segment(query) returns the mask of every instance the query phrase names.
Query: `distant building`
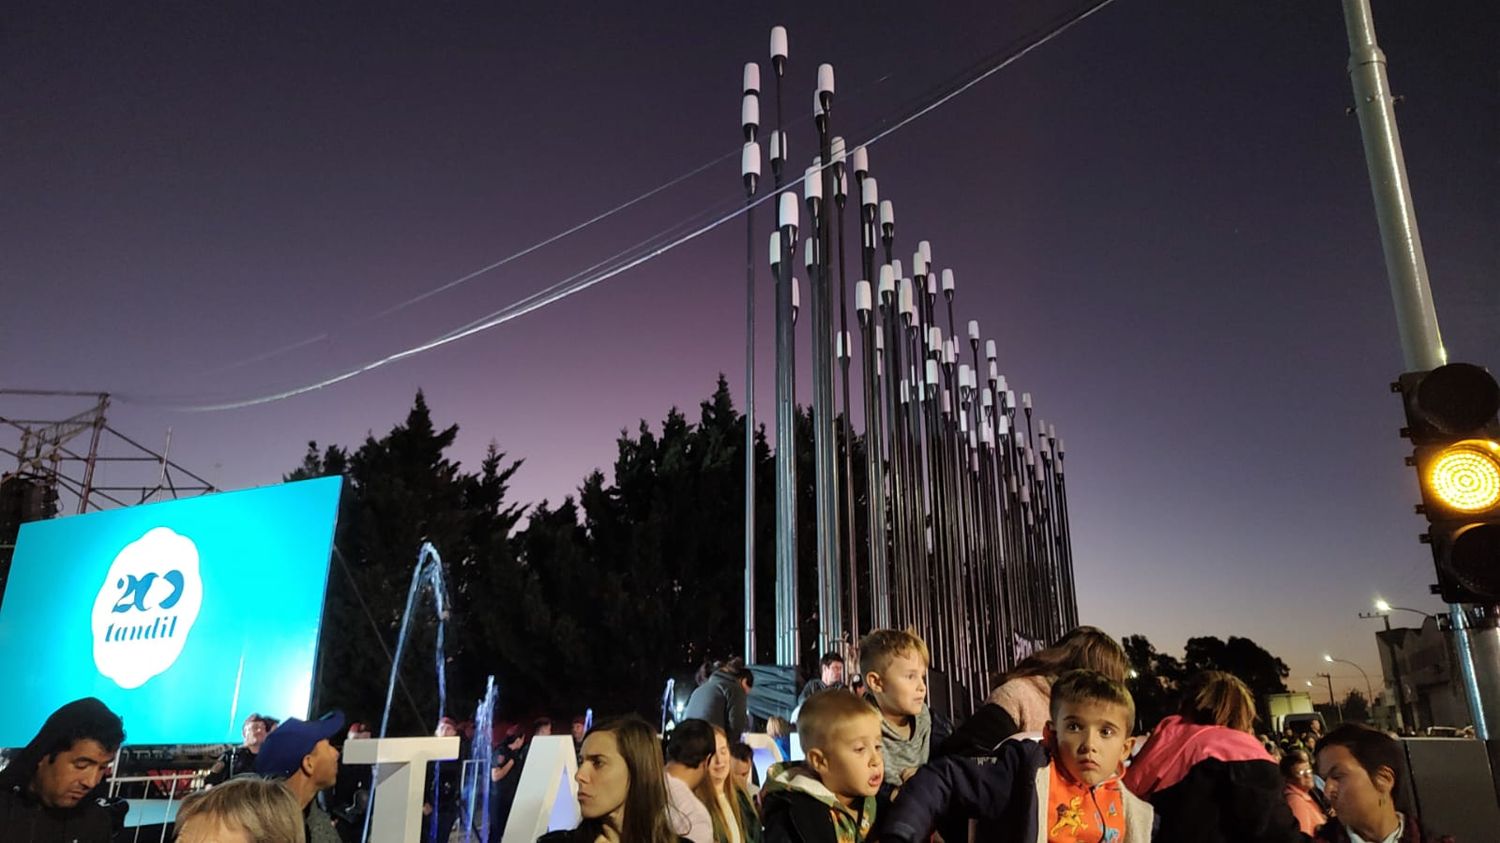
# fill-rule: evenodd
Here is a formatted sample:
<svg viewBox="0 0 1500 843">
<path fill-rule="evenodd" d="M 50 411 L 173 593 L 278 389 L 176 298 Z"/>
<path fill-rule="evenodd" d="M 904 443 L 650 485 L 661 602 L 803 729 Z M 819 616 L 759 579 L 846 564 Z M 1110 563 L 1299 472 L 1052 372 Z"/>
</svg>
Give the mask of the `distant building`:
<svg viewBox="0 0 1500 843">
<path fill-rule="evenodd" d="M 1403 719 L 1409 728 L 1423 730 L 1431 726 L 1468 726 L 1472 721 L 1462 685 L 1446 617 L 1428 616 L 1420 628 L 1396 628 L 1376 632 L 1384 684 L 1376 720 L 1394 725 L 1397 697 L 1396 676 L 1400 676 Z"/>
</svg>

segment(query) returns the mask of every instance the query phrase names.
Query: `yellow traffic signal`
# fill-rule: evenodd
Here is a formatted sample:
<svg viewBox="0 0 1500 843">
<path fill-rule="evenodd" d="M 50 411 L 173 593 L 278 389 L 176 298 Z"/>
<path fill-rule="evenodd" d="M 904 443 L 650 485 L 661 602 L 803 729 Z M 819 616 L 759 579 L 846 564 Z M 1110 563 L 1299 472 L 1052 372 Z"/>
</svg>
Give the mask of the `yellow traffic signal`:
<svg viewBox="0 0 1500 843">
<path fill-rule="evenodd" d="M 1434 500 L 1453 510 L 1467 514 L 1477 514 L 1500 507 L 1500 442 L 1484 439 L 1467 439 L 1444 448 L 1430 461 L 1424 480 L 1429 493 Z"/>
<path fill-rule="evenodd" d="M 1423 501 L 1418 511 L 1426 515 L 1428 528 L 1421 538 L 1431 545 L 1438 579 L 1437 590 L 1448 603 L 1500 603 L 1500 385 L 1484 367 L 1454 362 L 1429 371 L 1403 373 L 1395 387 L 1403 396 L 1407 427 L 1402 430 L 1414 447 L 1407 463 L 1416 467 Z"/>
</svg>

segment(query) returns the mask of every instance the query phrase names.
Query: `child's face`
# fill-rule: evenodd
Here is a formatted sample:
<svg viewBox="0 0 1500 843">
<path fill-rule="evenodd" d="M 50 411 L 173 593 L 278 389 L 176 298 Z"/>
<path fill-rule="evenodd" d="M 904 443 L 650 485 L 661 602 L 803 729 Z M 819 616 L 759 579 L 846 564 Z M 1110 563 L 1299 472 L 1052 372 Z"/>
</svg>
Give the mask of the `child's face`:
<svg viewBox="0 0 1500 843">
<path fill-rule="evenodd" d="M 1056 721 L 1049 721 L 1045 730 L 1047 742 L 1053 747 L 1056 760 L 1074 780 L 1091 787 L 1105 781 L 1118 772 L 1134 741 L 1129 732 L 1127 707 L 1113 703 L 1097 701 L 1063 702 L 1058 708 Z"/>
<path fill-rule="evenodd" d="M 881 709 L 886 713 L 907 716 L 919 715 L 926 701 L 927 691 L 927 665 L 916 652 L 898 655 L 891 660 L 885 671 L 879 673 L 871 672 L 866 679 L 867 684 L 874 695 Z"/>
<path fill-rule="evenodd" d="M 825 786 L 846 804 L 852 804 L 856 798 L 876 795 L 883 780 L 884 763 L 880 716 L 873 713 L 861 715 L 836 728 L 828 746 L 808 751 L 808 761 Z"/>
</svg>

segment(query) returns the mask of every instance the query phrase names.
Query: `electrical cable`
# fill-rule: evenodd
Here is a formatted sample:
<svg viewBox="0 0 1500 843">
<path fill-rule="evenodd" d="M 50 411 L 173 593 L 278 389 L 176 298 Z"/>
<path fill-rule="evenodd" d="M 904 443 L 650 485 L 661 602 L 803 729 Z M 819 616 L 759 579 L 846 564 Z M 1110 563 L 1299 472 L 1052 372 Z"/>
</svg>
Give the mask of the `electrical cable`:
<svg viewBox="0 0 1500 843">
<path fill-rule="evenodd" d="M 752 203 L 743 203 L 736 197 L 736 208 L 684 234 L 653 246 L 650 238 L 625 251 L 637 254 L 596 272 L 597 264 L 463 326 L 403 350 L 342 371 L 314 382 L 269 394 L 232 401 L 179 405 L 169 405 L 145 396 L 116 395 L 118 400 L 138 404 L 152 404 L 182 411 L 209 412 L 239 409 L 282 400 L 328 387 L 384 366 L 440 347 L 520 317 L 614 277 L 717 228 L 779 195 L 771 192 Z M 1099 0 L 1082 11 L 1065 18 L 1025 45 L 1000 57 L 943 89 L 942 93 L 862 142 L 848 147 L 871 146 L 942 106 L 1113 3 L 1116 0 Z M 783 186 L 783 191 L 793 190 L 808 177 L 807 173 Z M 682 228 L 681 222 L 669 230 Z"/>
</svg>

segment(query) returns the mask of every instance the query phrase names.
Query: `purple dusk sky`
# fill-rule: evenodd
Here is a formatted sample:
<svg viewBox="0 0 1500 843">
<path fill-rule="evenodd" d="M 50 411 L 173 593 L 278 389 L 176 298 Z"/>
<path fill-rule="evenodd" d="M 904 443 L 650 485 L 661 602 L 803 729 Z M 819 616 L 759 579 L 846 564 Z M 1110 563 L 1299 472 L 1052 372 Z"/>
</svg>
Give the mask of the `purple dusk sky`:
<svg viewBox="0 0 1500 843">
<path fill-rule="evenodd" d="M 229 490 L 275 482 L 298 462 L 308 440 L 349 445 L 400 420 L 421 387 L 440 422 L 462 425 L 457 456 L 472 467 L 490 439 L 526 462 L 513 491 L 524 502 L 569 495 L 590 469 L 611 465 L 618 431 L 704 399 L 724 371 L 742 400 L 745 224 L 738 219 L 608 282 L 495 329 L 308 395 L 231 412 L 178 412 L 166 404 L 246 397 L 296 386 L 419 343 L 528 295 L 665 229 L 737 201 L 741 63 L 762 61 L 769 124 L 768 29 L 784 23 L 792 41 L 785 109 L 799 171 L 814 153 L 809 110 L 817 63 L 836 65 L 835 131 L 859 142 L 973 65 L 1077 9 L 1080 4 L 965 2 L 918 11 L 914 4 L 373 4 L 31 3 L 7 8 L 0 36 L 0 380 L 5 386 L 114 392 L 113 424 L 155 446 L 171 427 L 174 458 Z M 1117 635 L 1143 633 L 1170 652 L 1192 635 L 1249 636 L 1288 661 L 1296 689 L 1321 669 L 1325 650 L 1379 673 L 1373 623 L 1358 618 L 1378 593 L 1398 605 L 1437 611 L 1412 474 L 1402 463 L 1401 410 L 1386 386 L 1403 368 L 1345 64 L 1348 50 L 1338 2 L 1290 0 L 1235 4 L 1122 0 L 869 150 L 873 173 L 896 208 L 899 257 L 930 239 L 936 266 L 955 269 L 959 312 L 997 340 L 1004 372 L 1066 440 L 1081 616 Z M 1390 71 L 1434 292 L 1450 357 L 1500 368 L 1497 11 L 1487 2 L 1381 3 L 1374 9 Z M 716 159 L 713 167 L 591 228 L 389 317 L 380 311 L 485 266 Z M 772 390 L 771 276 L 760 266 L 758 420 L 767 424 Z M 769 214 L 758 214 L 754 254 L 762 261 Z M 1363 687 L 1352 668 L 1336 666 L 1336 684 Z M 267 360 L 254 357 L 318 335 L 323 338 Z"/>
</svg>

